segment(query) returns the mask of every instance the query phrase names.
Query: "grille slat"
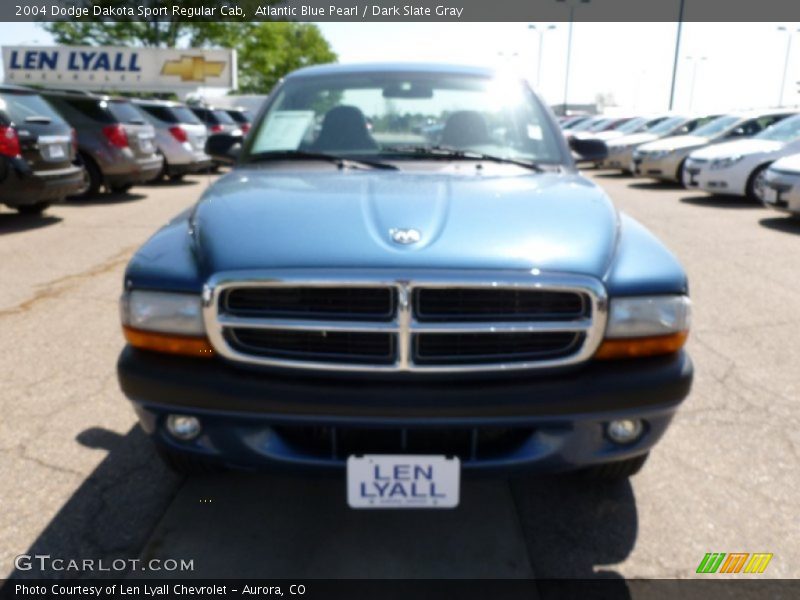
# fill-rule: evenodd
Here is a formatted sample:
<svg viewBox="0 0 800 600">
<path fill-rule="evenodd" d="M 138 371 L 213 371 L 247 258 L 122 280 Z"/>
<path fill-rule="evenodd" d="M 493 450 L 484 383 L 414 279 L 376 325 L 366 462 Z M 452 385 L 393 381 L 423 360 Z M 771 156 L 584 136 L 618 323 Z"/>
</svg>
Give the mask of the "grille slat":
<svg viewBox="0 0 800 600">
<path fill-rule="evenodd" d="M 287 318 L 309 318 L 353 320 L 390 320 L 394 312 L 394 293 L 390 288 L 370 287 L 290 287 L 277 286 L 273 287 L 248 287 L 229 290 L 222 298 L 223 309 L 226 313 L 236 316 Z"/>
<path fill-rule="evenodd" d="M 425 288 L 414 291 L 414 309 L 416 318 L 421 322 L 442 321 L 458 321 L 462 322 L 489 321 L 572 320 L 586 315 L 587 305 L 582 294 L 571 292 L 511 289 L 455 288 Z"/>
<path fill-rule="evenodd" d="M 336 362 L 361 362 L 371 364 L 391 364 L 395 359 L 394 335 L 386 333 L 304 331 L 272 329 L 268 330 L 258 329 L 234 328 L 228 332 L 229 341 L 233 346 L 241 351 L 265 356 L 298 360 L 322 360 Z"/>
<path fill-rule="evenodd" d="M 415 362 L 420 364 L 482 363 L 495 362 L 552 359 L 571 353 L 582 339 L 583 335 L 572 332 L 528 332 L 524 333 L 471 333 L 439 334 L 419 334 L 415 336 Z"/>
</svg>

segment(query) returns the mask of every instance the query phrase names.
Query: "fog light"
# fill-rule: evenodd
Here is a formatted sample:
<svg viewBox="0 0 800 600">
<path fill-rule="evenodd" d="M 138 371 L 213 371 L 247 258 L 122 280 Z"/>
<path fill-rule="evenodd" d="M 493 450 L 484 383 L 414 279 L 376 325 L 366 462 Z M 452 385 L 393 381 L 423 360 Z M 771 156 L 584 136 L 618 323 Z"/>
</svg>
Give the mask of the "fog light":
<svg viewBox="0 0 800 600">
<path fill-rule="evenodd" d="M 617 444 L 628 444 L 638 440 L 643 431 L 643 424 L 641 420 L 635 419 L 623 419 L 621 420 L 615 420 L 610 422 L 607 427 L 607 434 L 610 439 Z"/>
<path fill-rule="evenodd" d="M 200 422 L 196 417 L 184 415 L 176 415 L 172 414 L 167 417 L 166 426 L 170 434 L 177 439 L 184 441 L 188 441 L 194 439 L 200 434 L 201 428 Z"/>
</svg>

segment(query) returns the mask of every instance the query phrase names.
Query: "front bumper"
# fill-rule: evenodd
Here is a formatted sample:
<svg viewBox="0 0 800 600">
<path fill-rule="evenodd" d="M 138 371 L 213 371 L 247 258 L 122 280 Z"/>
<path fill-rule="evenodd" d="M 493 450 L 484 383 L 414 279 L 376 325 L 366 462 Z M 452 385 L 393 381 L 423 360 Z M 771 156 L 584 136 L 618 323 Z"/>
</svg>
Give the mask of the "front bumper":
<svg viewBox="0 0 800 600">
<path fill-rule="evenodd" d="M 763 197 L 761 199 L 765 207 L 773 209 L 787 214 L 800 215 L 800 173 L 792 173 L 767 169 L 765 179 L 765 188 Z"/>
<path fill-rule="evenodd" d="M 610 146 L 608 155 L 601 164 L 601 168 L 616 169 L 626 172 L 629 172 L 631 168 L 633 154 L 634 150 L 634 146 L 618 149 L 616 149 L 612 146 Z"/>
<path fill-rule="evenodd" d="M 683 159 L 683 155 L 676 155 L 672 154 L 656 158 L 643 154 L 633 153 L 633 171 L 635 175 L 663 181 L 680 181 L 679 168 Z"/>
<path fill-rule="evenodd" d="M 379 446 L 358 447 L 354 452 L 388 451 L 399 454 L 411 447 L 386 445 L 395 437 L 406 440 L 408 432 L 442 430 L 442 440 L 455 431 L 479 438 L 489 429 L 513 430 L 510 436 L 516 442 L 487 454 L 476 450 L 462 457 L 464 468 L 482 470 L 523 468 L 544 471 L 566 470 L 625 458 L 646 452 L 662 436 L 679 404 L 689 393 L 694 369 L 686 352 L 656 358 L 588 364 L 580 370 L 544 377 L 455 380 L 411 378 L 389 380 L 313 378 L 238 369 L 219 360 L 209 361 L 148 353 L 127 347 L 118 360 L 118 376 L 123 392 L 132 400 L 144 429 L 161 444 L 230 466 L 253 469 L 274 466 L 343 468 L 347 453 L 330 440 L 336 440 L 337 432 L 351 439 L 365 433 L 381 432 Z M 605 438 L 604 427 L 608 420 L 631 417 L 645 419 L 647 432 L 633 445 L 617 446 Z M 163 424 L 170 413 L 194 415 L 202 421 L 203 435 L 191 442 L 178 442 L 169 436 Z M 436 453 L 449 452 L 438 447 Z"/>
<path fill-rule="evenodd" d="M 684 187 L 688 189 L 697 189 L 712 194 L 745 196 L 746 192 L 747 176 L 741 174 L 735 169 L 711 169 L 708 163 L 700 165 L 692 163 L 690 158 L 684 166 L 682 182 Z"/>
<path fill-rule="evenodd" d="M 81 167 L 75 166 L 53 170 L 32 171 L 26 161 L 19 159 L 0 159 L 6 165 L 0 164 L 0 202 L 12 207 L 30 205 L 45 202 L 51 203 L 63 201 L 67 196 L 75 193 L 83 187 L 83 171 Z"/>
</svg>

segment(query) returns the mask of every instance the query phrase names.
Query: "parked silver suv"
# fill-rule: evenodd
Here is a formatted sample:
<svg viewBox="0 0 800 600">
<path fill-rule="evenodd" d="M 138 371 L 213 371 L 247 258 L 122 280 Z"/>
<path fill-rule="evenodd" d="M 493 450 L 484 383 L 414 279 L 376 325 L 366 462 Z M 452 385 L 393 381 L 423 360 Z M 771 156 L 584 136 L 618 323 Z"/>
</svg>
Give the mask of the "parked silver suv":
<svg viewBox="0 0 800 600">
<path fill-rule="evenodd" d="M 203 171 L 211 166 L 211 160 L 204 150 L 207 137 L 207 128 L 187 106 L 176 102 L 155 100 L 134 100 L 134 105 L 138 107 L 147 120 L 154 126 L 156 146 L 164 158 L 163 174 L 174 180 L 180 180 L 184 175 Z"/>
<path fill-rule="evenodd" d="M 41 93 L 77 132 L 78 152 L 84 164 L 87 179 L 83 194 L 94 195 L 104 186 L 111 192 L 124 193 L 134 185 L 152 180 L 161 172 L 163 160 L 156 152 L 154 127 L 146 122 L 142 114 L 126 99 L 76 92 L 48 91 Z"/>
</svg>

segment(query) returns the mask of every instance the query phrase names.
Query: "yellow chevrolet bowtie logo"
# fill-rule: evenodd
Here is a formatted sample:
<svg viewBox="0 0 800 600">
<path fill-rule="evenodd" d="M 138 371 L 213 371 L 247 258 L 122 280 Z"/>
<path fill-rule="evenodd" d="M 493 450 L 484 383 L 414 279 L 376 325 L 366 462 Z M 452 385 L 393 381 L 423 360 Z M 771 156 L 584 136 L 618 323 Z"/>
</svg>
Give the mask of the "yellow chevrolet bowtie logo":
<svg viewBox="0 0 800 600">
<path fill-rule="evenodd" d="M 201 56 L 190 56 L 182 55 L 180 60 L 174 60 L 166 61 L 163 66 L 161 72 L 162 75 L 171 75 L 180 76 L 181 81 L 194 81 L 203 82 L 208 77 L 216 77 L 220 76 L 225 65 L 224 61 L 207 61 Z"/>
</svg>

